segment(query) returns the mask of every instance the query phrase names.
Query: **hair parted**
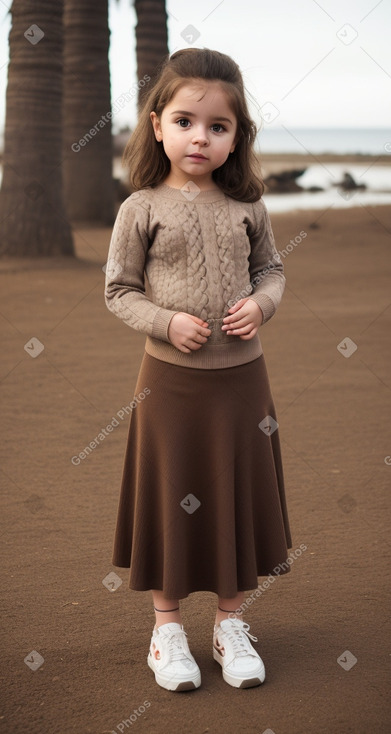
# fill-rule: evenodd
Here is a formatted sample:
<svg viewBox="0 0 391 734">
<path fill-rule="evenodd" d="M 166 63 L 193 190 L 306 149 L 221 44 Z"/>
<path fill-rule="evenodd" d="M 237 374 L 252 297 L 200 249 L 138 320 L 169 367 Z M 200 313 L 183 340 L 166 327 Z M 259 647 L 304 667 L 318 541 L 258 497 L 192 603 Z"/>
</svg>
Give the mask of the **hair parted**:
<svg viewBox="0 0 391 734">
<path fill-rule="evenodd" d="M 264 191 L 260 165 L 253 148 L 258 129 L 249 114 L 241 72 L 235 61 L 223 53 L 209 49 L 188 48 L 180 50 L 165 58 L 153 87 L 145 97 L 137 125 L 124 150 L 123 159 L 124 165 L 129 168 L 129 181 L 132 192 L 162 183 L 170 172 L 170 162 L 163 148 L 163 143 L 156 140 L 150 118 L 150 112 L 155 111 L 159 119 L 164 108 L 171 100 L 179 89 L 191 81 L 198 80 L 219 82 L 228 96 L 228 100 L 237 120 L 236 147 L 224 164 L 212 173 L 212 178 L 222 191 L 233 198 L 241 201 L 254 202 L 260 199 Z"/>
</svg>

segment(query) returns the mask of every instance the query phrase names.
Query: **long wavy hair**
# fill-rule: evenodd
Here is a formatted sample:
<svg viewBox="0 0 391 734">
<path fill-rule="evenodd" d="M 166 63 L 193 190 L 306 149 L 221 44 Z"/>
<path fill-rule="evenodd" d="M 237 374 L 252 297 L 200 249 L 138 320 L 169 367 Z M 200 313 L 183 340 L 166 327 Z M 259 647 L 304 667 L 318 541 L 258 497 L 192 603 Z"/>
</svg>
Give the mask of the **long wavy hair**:
<svg viewBox="0 0 391 734">
<path fill-rule="evenodd" d="M 165 59 L 162 64 L 152 88 L 145 98 L 136 127 L 128 141 L 123 154 L 123 164 L 129 168 L 129 184 L 132 192 L 149 186 L 153 187 L 163 182 L 170 172 L 170 161 L 163 148 L 163 143 L 156 140 L 150 116 L 152 110 L 160 118 L 164 108 L 172 99 L 178 90 L 192 80 L 218 81 L 228 97 L 228 101 L 237 120 L 236 146 L 223 165 L 212 172 L 212 178 L 222 191 L 233 198 L 241 201 L 254 202 L 260 199 L 264 191 L 264 186 L 259 162 L 254 150 L 254 144 L 258 129 L 249 114 L 242 76 L 238 65 L 228 55 L 209 49 L 188 48 L 180 50 Z"/>
</svg>

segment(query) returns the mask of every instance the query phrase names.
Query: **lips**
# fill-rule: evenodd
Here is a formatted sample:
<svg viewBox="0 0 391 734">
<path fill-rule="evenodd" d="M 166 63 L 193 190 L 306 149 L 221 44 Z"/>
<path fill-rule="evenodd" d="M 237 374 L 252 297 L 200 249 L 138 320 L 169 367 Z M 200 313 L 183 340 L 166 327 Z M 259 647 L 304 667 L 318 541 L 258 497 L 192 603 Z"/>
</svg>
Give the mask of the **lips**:
<svg viewBox="0 0 391 734">
<path fill-rule="evenodd" d="M 188 156 L 186 157 L 188 157 L 201 160 L 207 160 L 207 159 L 204 155 L 200 154 L 192 154 Z"/>
</svg>

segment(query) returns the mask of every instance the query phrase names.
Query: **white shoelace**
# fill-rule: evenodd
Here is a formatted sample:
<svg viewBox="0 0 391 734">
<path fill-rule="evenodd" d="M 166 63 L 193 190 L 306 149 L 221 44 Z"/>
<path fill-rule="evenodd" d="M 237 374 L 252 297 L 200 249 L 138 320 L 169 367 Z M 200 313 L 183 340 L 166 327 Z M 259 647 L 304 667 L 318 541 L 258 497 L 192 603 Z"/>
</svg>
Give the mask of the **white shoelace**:
<svg viewBox="0 0 391 734">
<path fill-rule="evenodd" d="M 234 655 L 237 656 L 244 656 L 249 654 L 253 654 L 249 648 L 248 642 L 243 640 L 242 634 L 244 634 L 253 641 L 257 642 L 258 638 L 248 632 L 250 625 L 244 622 L 238 624 L 236 619 L 232 619 L 233 628 L 229 630 L 222 630 L 223 634 L 227 636 L 232 646 Z M 216 637 L 219 637 L 218 632 Z"/>
<path fill-rule="evenodd" d="M 170 661 L 188 659 L 188 654 L 184 646 L 184 635 L 186 640 L 187 633 L 183 630 L 176 632 L 172 632 L 165 636 L 165 642 L 167 642 L 170 656 Z"/>
</svg>

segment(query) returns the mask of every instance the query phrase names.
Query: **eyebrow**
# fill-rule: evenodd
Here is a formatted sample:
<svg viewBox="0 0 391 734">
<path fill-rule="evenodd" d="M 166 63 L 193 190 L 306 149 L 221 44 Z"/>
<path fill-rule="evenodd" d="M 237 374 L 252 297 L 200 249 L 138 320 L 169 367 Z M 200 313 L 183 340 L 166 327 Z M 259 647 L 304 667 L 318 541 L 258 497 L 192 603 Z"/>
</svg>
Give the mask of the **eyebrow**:
<svg viewBox="0 0 391 734">
<path fill-rule="evenodd" d="M 171 113 L 171 115 L 175 115 L 180 114 L 189 117 L 193 117 L 196 115 L 195 114 L 188 111 L 182 110 L 176 110 Z M 217 121 L 224 121 L 229 123 L 232 124 L 232 120 L 229 118 L 224 117 L 220 116 L 210 118 Z"/>
</svg>

